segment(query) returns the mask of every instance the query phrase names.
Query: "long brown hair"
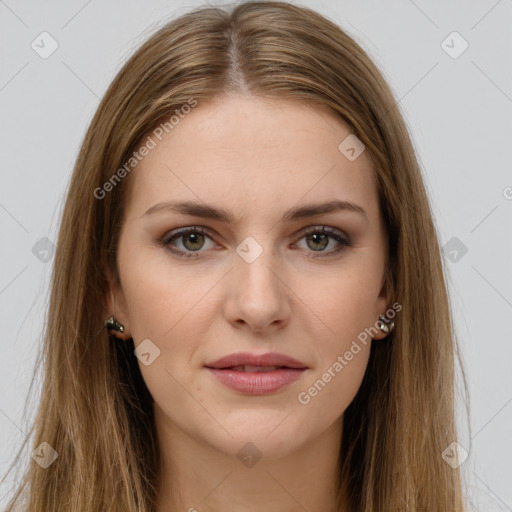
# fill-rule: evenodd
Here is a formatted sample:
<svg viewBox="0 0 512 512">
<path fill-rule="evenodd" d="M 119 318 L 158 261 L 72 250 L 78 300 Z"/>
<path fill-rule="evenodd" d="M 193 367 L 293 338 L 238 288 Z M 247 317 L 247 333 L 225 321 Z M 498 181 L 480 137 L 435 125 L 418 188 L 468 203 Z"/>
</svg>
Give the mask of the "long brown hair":
<svg viewBox="0 0 512 512">
<path fill-rule="evenodd" d="M 45 441 L 59 454 L 46 470 L 32 460 L 7 510 L 26 497 L 26 511 L 103 511 L 146 512 L 155 511 L 159 461 L 151 397 L 143 381 L 133 351 L 133 342 L 117 343 L 104 330 L 107 284 L 106 268 L 117 281 L 116 251 L 131 175 L 126 164 L 154 128 L 185 106 L 232 92 L 302 101 L 322 108 L 346 122 L 365 146 L 377 175 L 380 206 L 389 239 L 387 278 L 391 297 L 404 306 L 389 337 L 372 346 L 368 368 L 356 397 L 345 411 L 340 462 L 341 481 L 345 482 L 350 509 L 358 512 L 457 511 L 465 510 L 460 473 L 444 461 L 441 453 L 457 439 L 455 423 L 455 355 L 462 364 L 452 319 L 443 260 L 423 179 L 405 122 L 385 79 L 360 46 L 337 25 L 308 8 L 274 2 L 246 2 L 230 9 L 198 8 L 166 24 L 144 43 L 117 74 L 102 100 L 86 134 L 70 182 L 55 254 L 48 314 L 42 349 L 43 373 L 42 396 L 31 432 L 33 449 Z"/>
</svg>

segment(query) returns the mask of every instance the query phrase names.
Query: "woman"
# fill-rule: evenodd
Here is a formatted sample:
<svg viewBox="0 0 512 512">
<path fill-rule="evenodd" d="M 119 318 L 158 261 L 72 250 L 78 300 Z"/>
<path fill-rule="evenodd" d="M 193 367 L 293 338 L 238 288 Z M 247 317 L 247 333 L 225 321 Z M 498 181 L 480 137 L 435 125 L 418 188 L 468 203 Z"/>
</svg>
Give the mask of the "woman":
<svg viewBox="0 0 512 512">
<path fill-rule="evenodd" d="M 170 22 L 150 38 L 123 67 L 107 91 L 88 130 L 73 173 L 59 235 L 44 348 L 44 390 L 34 426 L 31 464 L 9 508 L 25 501 L 25 510 L 118 511 L 230 510 L 375 512 L 464 510 L 458 462 L 454 416 L 454 354 L 458 355 L 437 236 L 422 178 L 406 127 L 386 82 L 364 51 L 339 27 L 309 9 L 281 2 L 250 2 L 228 11 L 211 8 L 198 9 Z"/>
</svg>

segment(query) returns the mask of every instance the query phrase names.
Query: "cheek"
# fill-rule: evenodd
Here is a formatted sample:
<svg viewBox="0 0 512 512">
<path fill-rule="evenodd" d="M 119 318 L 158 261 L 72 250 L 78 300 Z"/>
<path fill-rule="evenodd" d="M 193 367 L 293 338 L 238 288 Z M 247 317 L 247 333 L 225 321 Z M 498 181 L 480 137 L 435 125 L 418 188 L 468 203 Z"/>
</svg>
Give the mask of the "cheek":
<svg viewBox="0 0 512 512">
<path fill-rule="evenodd" d="M 155 346 L 154 351 L 158 356 L 147 366 L 140 359 L 139 366 L 146 385 L 157 402 L 164 401 L 178 401 L 183 393 L 183 385 L 192 393 L 194 384 L 190 378 L 191 362 L 195 353 L 207 337 L 208 328 L 214 311 L 211 304 L 212 290 L 218 282 L 218 277 L 212 273 L 186 272 L 177 265 L 171 265 L 163 249 L 141 247 L 139 251 L 120 252 L 120 265 L 123 277 L 123 286 L 131 332 L 136 349 L 148 339 Z"/>
<path fill-rule="evenodd" d="M 325 331 L 324 341 L 330 348 L 329 352 L 333 350 L 340 351 L 366 329 L 374 326 L 377 319 L 374 314 L 379 291 L 374 280 L 367 278 L 362 278 L 360 274 L 350 272 L 350 275 L 340 273 L 340 276 L 332 279 L 323 287 L 321 293 L 312 294 L 305 286 L 300 296 L 305 298 L 305 302 L 310 310 L 317 315 L 323 326 L 322 331 Z"/>
<path fill-rule="evenodd" d="M 318 407 L 318 413 L 330 415 L 332 420 L 349 405 L 358 391 L 366 370 L 370 353 L 372 331 L 368 330 L 377 322 L 373 315 L 377 293 L 375 283 L 368 278 L 362 279 L 360 274 L 342 275 L 340 272 L 340 277 L 332 280 L 323 288 L 322 293 L 313 295 L 309 293 L 308 307 L 320 321 L 318 331 L 322 334 L 316 337 L 317 354 L 319 358 L 317 367 L 314 374 L 300 390 L 306 393 L 305 400 L 298 403 L 311 402 L 311 411 Z M 303 290 L 303 296 L 308 297 Z"/>
<path fill-rule="evenodd" d="M 315 419 L 320 415 L 327 424 L 334 421 L 343 413 L 353 400 L 359 389 L 363 379 L 367 366 L 371 348 L 371 342 L 363 343 L 349 336 L 338 339 L 337 343 L 329 344 L 322 353 L 322 362 L 314 371 L 297 392 L 297 401 L 311 427 L 316 423 Z"/>
<path fill-rule="evenodd" d="M 130 327 L 135 344 L 146 338 L 152 338 L 163 342 L 183 320 L 187 321 L 187 315 L 193 314 L 193 310 L 200 297 L 206 294 L 209 288 L 210 278 L 199 278 L 188 273 L 180 271 L 180 267 L 169 263 L 169 256 L 164 249 L 157 247 L 140 246 L 136 248 L 125 247 L 119 251 L 119 259 L 120 271 L 123 278 L 123 290 L 127 308 L 127 314 L 130 320 Z"/>
<path fill-rule="evenodd" d="M 297 390 L 295 408 L 297 412 L 296 418 L 302 430 L 319 435 L 325 429 L 326 425 L 330 425 L 339 420 L 358 392 L 366 370 L 370 351 L 370 345 L 365 346 L 360 344 L 357 354 L 352 353 L 350 362 L 344 356 L 345 352 L 335 351 L 327 358 L 328 362 L 325 366 L 316 370 L 314 375 L 305 382 L 304 386 Z"/>
</svg>

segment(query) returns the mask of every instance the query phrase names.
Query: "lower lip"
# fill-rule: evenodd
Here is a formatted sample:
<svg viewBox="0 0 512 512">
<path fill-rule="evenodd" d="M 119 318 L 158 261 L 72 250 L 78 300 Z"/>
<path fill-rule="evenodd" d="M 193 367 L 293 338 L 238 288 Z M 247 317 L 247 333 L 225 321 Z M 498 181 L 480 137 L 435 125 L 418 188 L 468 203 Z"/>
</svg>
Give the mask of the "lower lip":
<svg viewBox="0 0 512 512">
<path fill-rule="evenodd" d="M 306 369 L 293 369 L 289 368 L 263 372 L 248 372 L 226 369 L 206 368 L 223 384 L 237 391 L 250 395 L 259 395 L 272 393 L 298 380 Z"/>
</svg>

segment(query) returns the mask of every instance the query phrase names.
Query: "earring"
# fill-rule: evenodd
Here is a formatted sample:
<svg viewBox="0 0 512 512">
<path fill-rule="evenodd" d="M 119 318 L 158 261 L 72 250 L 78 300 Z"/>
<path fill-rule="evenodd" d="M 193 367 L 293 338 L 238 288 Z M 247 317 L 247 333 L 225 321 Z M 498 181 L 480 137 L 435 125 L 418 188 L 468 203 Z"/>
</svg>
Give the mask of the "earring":
<svg viewBox="0 0 512 512">
<path fill-rule="evenodd" d="M 115 332 L 124 333 L 124 326 L 116 321 L 113 315 L 105 322 L 105 326 L 106 326 L 109 333 L 109 335 L 115 336 Z"/>
<path fill-rule="evenodd" d="M 377 324 L 379 329 L 384 332 L 386 333 L 390 333 L 394 328 L 394 321 L 388 320 L 384 315 L 380 315 Z"/>
</svg>

